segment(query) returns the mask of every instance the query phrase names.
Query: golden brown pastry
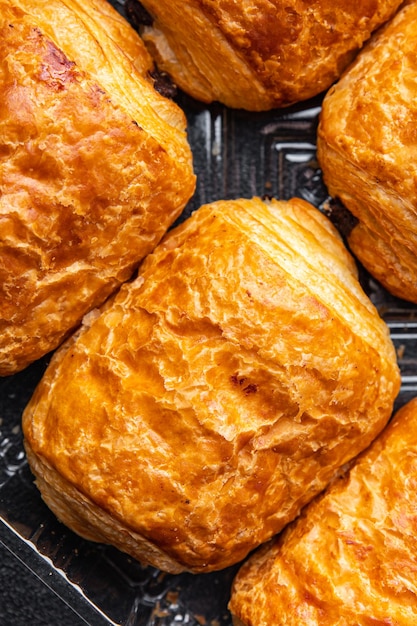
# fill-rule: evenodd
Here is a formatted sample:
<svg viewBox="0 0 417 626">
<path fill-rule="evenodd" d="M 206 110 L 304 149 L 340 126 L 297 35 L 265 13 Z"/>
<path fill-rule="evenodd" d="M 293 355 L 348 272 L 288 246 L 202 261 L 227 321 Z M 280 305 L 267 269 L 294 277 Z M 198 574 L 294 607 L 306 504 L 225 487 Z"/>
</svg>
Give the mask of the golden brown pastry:
<svg viewBox="0 0 417 626">
<path fill-rule="evenodd" d="M 222 201 L 202 207 L 168 235 L 142 265 L 138 279 L 124 286 L 100 314 L 90 313 L 79 333 L 58 350 L 24 414 L 23 424 L 28 458 L 45 501 L 62 521 L 86 538 L 111 543 L 140 560 L 174 573 L 183 570 L 202 572 L 223 568 L 236 562 L 295 518 L 301 507 L 326 486 L 337 468 L 366 447 L 386 424 L 400 383 L 394 350 L 385 325 L 358 284 L 355 265 L 329 221 L 319 211 L 301 200 L 264 202 L 257 199 Z"/>
<path fill-rule="evenodd" d="M 0 0 L 0 375 L 12 374 L 57 346 L 87 311 L 102 303 L 122 282 L 129 278 L 140 260 L 152 250 L 181 211 L 193 192 L 195 184 L 190 150 L 185 133 L 185 118 L 178 106 L 160 96 L 147 76 L 152 63 L 138 35 L 106 0 Z"/>
<path fill-rule="evenodd" d="M 400 0 L 364 0 L 355 3 L 350 0 L 323 0 L 307 3 L 302 0 L 258 0 L 254 2 L 242 0 L 139 0 L 154 21 L 141 29 L 141 34 L 160 70 L 167 72 L 180 88 L 195 98 L 204 102 L 219 101 L 231 107 L 257 111 L 286 106 L 309 98 L 327 89 L 338 77 L 373 31 L 393 15 L 400 4 Z"/>
<path fill-rule="evenodd" d="M 338 198 L 358 220 L 348 238 L 349 245 L 355 254 L 371 273 L 393 294 L 417 303 L 417 218 L 416 151 L 417 97 L 416 69 L 417 39 L 417 1 L 405 6 L 392 21 L 366 47 L 336 86 L 329 91 L 323 103 L 318 135 L 318 156 L 326 184 L 331 195 Z"/>
<path fill-rule="evenodd" d="M 235 625 L 258 626 L 363 626 L 384 625 L 409 626 L 417 623 L 417 519 L 416 515 L 417 455 L 417 397 L 400 409 L 387 427 L 367 451 L 361 455 L 350 471 L 336 479 L 324 495 L 314 500 L 296 521 L 287 528 L 276 541 L 265 545 L 242 566 L 234 581 L 230 603 Z"/>
</svg>

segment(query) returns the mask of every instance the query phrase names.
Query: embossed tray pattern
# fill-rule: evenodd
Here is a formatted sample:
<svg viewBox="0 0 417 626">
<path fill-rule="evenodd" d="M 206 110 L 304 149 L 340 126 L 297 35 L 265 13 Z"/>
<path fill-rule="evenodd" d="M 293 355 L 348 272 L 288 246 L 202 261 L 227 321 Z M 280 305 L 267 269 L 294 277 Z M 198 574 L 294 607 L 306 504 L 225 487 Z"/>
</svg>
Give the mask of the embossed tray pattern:
<svg viewBox="0 0 417 626">
<path fill-rule="evenodd" d="M 237 567 L 207 575 L 167 575 L 153 568 L 143 566 L 113 548 L 84 541 L 60 524 L 43 503 L 35 486 L 24 455 L 20 422 L 22 412 L 48 362 L 46 357 L 17 375 L 0 379 L 0 541 L 52 589 L 90 625 L 120 624 L 126 626 L 154 626 L 183 625 L 232 626 L 227 608 L 231 582 Z M 180 219 L 184 219 L 200 205 L 217 199 L 268 195 L 285 199 L 295 195 L 304 198 L 321 210 L 328 199 L 315 154 L 315 141 L 321 98 L 291 109 L 261 114 L 233 111 L 219 105 L 206 107 L 178 93 L 177 100 L 187 114 L 189 139 L 194 155 L 194 165 L 198 180 L 196 193 Z M 395 346 L 402 375 L 402 387 L 396 403 L 396 409 L 417 394 L 417 306 L 399 300 L 386 293 L 366 272 L 362 270 L 363 286 L 387 323 Z M 112 2 L 123 15 L 123 3 L 116 0 Z"/>
</svg>

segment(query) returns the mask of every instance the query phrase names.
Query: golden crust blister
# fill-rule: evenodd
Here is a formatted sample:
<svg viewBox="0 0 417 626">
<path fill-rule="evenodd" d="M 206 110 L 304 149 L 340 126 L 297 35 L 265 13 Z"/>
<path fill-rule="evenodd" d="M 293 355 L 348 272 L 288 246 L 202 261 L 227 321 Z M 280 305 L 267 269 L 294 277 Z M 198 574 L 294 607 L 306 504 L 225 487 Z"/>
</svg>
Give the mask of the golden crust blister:
<svg viewBox="0 0 417 626">
<path fill-rule="evenodd" d="M 415 209 L 417 202 L 415 171 L 416 90 L 415 86 L 416 64 L 415 60 L 416 44 L 417 3 L 411 2 L 406 4 L 390 22 L 373 38 L 342 78 L 327 94 L 323 102 L 318 133 L 318 156 L 325 182 L 331 195 L 339 199 L 359 221 L 348 237 L 350 248 L 372 275 L 391 293 L 406 300 L 417 302 L 416 276 L 417 224 Z"/>
<path fill-rule="evenodd" d="M 193 97 L 204 102 L 219 101 L 231 107 L 259 111 L 285 106 L 308 99 L 324 91 L 337 79 L 374 30 L 390 18 L 401 4 L 400 0 L 381 0 L 360 2 L 324 0 L 308 3 L 297 0 L 258 0 L 254 2 L 239 0 L 214 1 L 209 0 L 140 0 L 153 19 L 153 23 L 144 27 L 141 34 L 158 67 L 169 74 L 176 84 Z"/>
<path fill-rule="evenodd" d="M 0 375 L 13 374 L 56 347 L 80 322 L 84 314 L 100 304 L 129 277 L 145 255 L 151 251 L 181 212 L 194 191 L 195 183 L 191 153 L 185 133 L 185 117 L 178 107 L 158 94 L 147 76 L 151 61 L 140 39 L 115 10 L 103 0 L 94 0 L 88 12 L 83 3 L 49 0 L 45 2 L 1 2 L 0 35 L 0 222 L 1 226 L 0 273 Z M 127 53 L 121 53 L 126 40 Z M 136 69 L 142 63 L 143 75 Z"/>
<path fill-rule="evenodd" d="M 86 537 L 112 543 L 141 560 L 170 571 L 205 572 L 233 565 L 295 518 L 301 508 L 328 484 L 337 468 L 367 446 L 387 423 L 401 381 L 387 328 L 357 282 L 355 265 L 329 221 L 315 208 L 301 200 L 263 202 L 256 197 L 251 200 L 221 201 L 200 208 L 184 223 L 169 233 L 142 265 L 138 279 L 124 286 L 100 313 L 89 315 L 80 331 L 55 354 L 24 415 L 23 425 L 29 460 L 45 500 L 64 522 Z"/>
<path fill-rule="evenodd" d="M 342 626 L 353 624 L 394 624 L 408 626 L 416 622 L 416 534 L 415 495 L 417 475 L 417 398 L 400 409 L 386 428 L 367 451 L 358 457 L 350 471 L 335 480 L 326 493 L 307 506 L 300 517 L 284 531 L 278 540 L 264 546 L 243 565 L 234 581 L 230 605 L 236 624 L 264 626 L 271 625 Z"/>
</svg>

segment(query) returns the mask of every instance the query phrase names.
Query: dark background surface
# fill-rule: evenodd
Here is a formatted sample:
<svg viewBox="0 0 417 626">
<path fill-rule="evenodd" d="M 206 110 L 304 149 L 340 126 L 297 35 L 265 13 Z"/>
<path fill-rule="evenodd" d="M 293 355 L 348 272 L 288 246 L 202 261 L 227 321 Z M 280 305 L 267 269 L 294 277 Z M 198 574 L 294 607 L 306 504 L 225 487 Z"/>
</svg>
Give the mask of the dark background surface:
<svg viewBox="0 0 417 626">
<path fill-rule="evenodd" d="M 85 626 L 86 622 L 82 619 L 62 600 L 53 592 L 16 557 L 0 543 L 0 626 Z"/>
</svg>

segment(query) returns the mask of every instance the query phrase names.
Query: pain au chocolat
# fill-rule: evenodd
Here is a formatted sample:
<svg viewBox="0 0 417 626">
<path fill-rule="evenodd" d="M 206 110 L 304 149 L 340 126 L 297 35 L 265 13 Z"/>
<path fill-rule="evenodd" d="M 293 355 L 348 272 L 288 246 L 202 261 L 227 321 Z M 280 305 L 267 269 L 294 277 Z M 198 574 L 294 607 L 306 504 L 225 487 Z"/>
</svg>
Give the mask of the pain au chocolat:
<svg viewBox="0 0 417 626">
<path fill-rule="evenodd" d="M 417 623 L 417 527 L 416 504 L 417 466 L 417 398 L 413 400 L 399 410 L 393 419 L 369 449 L 360 455 L 350 471 L 336 479 L 324 495 L 313 501 L 296 521 L 285 530 L 276 542 L 265 545 L 242 566 L 234 581 L 230 604 L 235 626 L 300 626 L 396 625 L 407 626 Z"/>
<path fill-rule="evenodd" d="M 416 177 L 417 157 L 416 152 L 417 96 L 417 1 L 406 4 L 391 22 L 376 35 L 337 84 L 329 91 L 323 103 L 318 132 L 318 156 L 325 182 L 331 195 L 339 200 L 356 218 L 356 223 L 348 237 L 349 246 L 356 256 L 376 279 L 393 295 L 417 303 L 417 186 Z"/>
<path fill-rule="evenodd" d="M 180 88 L 198 100 L 205 102 L 219 101 L 230 107 L 258 111 L 286 106 L 312 97 L 324 91 L 336 80 L 373 31 L 394 14 L 400 4 L 400 0 L 364 0 L 355 3 L 350 0 L 323 0 L 308 3 L 301 0 L 258 0 L 254 3 L 243 0 L 139 0 L 149 15 L 148 23 L 140 28 L 141 34 L 160 70 L 165 71 Z M 129 6 L 140 4 L 135 0 L 129 0 Z"/>
<path fill-rule="evenodd" d="M 299 199 L 279 202 L 255 198 L 216 202 L 202 207 L 169 234 L 141 266 L 138 279 L 125 285 L 101 312 L 90 313 L 81 329 L 57 351 L 24 413 L 23 427 L 28 458 L 44 500 L 63 522 L 87 539 L 110 543 L 140 560 L 171 572 L 205 572 L 233 565 L 295 518 L 301 508 L 328 484 L 336 470 L 368 445 L 388 421 L 400 382 L 395 353 L 386 326 L 358 283 L 355 265 L 329 221 L 315 208 Z"/>
<path fill-rule="evenodd" d="M 193 193 L 195 184 L 191 154 L 185 131 L 185 117 L 179 107 L 156 92 L 149 74 L 153 66 L 150 57 L 138 35 L 106 0 L 0 0 L 0 375 L 13 374 L 56 347 L 81 320 L 87 311 L 99 305 L 131 275 L 142 258 L 154 248 Z"/>
</svg>

